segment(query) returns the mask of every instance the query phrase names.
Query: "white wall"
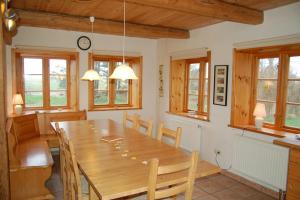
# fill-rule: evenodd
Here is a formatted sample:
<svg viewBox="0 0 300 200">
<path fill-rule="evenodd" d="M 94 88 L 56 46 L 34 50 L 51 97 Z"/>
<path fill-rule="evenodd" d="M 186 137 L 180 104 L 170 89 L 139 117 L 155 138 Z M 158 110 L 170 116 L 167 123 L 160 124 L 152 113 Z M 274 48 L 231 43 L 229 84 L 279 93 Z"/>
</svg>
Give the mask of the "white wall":
<svg viewBox="0 0 300 200">
<path fill-rule="evenodd" d="M 192 147 L 197 147 L 196 140 L 202 139 L 198 148 L 201 152 L 201 157 L 208 161 L 215 162 L 215 157 L 214 150 L 217 149 L 221 150 L 220 164 L 227 169 L 232 163 L 234 154 L 235 140 L 235 134 L 242 134 L 242 130 L 229 128 L 230 119 L 232 70 L 232 53 L 235 43 L 251 41 L 300 33 L 300 2 L 287 6 L 267 11 L 265 11 L 265 16 L 264 23 L 260 25 L 247 25 L 229 22 L 222 23 L 191 31 L 191 36 L 189 40 L 167 39 L 160 40 L 158 45 L 159 57 L 159 64 L 164 64 L 164 80 L 165 96 L 159 100 L 160 119 L 166 121 L 180 121 L 186 127 L 183 131 L 183 141 L 182 146 L 189 148 Z M 173 52 L 199 48 L 207 47 L 212 51 L 211 86 L 210 90 L 213 94 L 213 66 L 219 64 L 225 64 L 229 65 L 228 103 L 227 107 L 213 105 L 211 96 L 210 104 L 211 108 L 210 115 L 211 122 L 206 122 L 174 116 L 166 113 L 169 105 L 169 95 L 167 89 L 169 86 L 169 65 L 170 61 L 169 55 Z M 274 138 L 267 136 L 259 135 L 255 133 L 246 133 L 246 135 L 266 141 L 271 144 Z M 282 149 L 285 156 L 282 160 L 287 160 L 288 152 Z M 241 169 L 233 167 L 233 169 L 237 174 Z M 261 183 L 271 188 L 275 188 L 265 183 Z M 279 175 L 285 176 L 286 171 Z M 261 161 L 257 160 L 258 167 Z M 262 181 L 256 179 L 257 182 Z"/>
<path fill-rule="evenodd" d="M 41 28 L 25 27 L 20 27 L 17 34 L 13 39 L 12 46 L 7 46 L 7 60 L 8 64 L 7 75 L 7 85 L 8 113 L 11 113 L 12 109 L 11 101 L 12 97 L 11 80 L 11 47 L 22 46 L 30 46 L 43 48 L 66 49 L 75 50 L 80 52 L 80 78 L 88 67 L 88 51 L 82 51 L 77 48 L 77 39 L 82 35 L 92 36 L 88 33 L 83 33 L 79 32 L 58 30 Z M 143 97 L 142 101 L 143 109 L 131 111 L 140 113 L 145 119 L 150 118 L 156 121 L 156 106 L 157 80 L 155 75 L 157 71 L 157 40 L 134 38 L 126 38 L 126 52 L 143 56 Z M 95 51 L 111 53 L 109 52 L 121 52 L 122 48 L 122 37 L 109 35 L 95 34 L 93 42 Z M 90 119 L 111 118 L 120 121 L 122 117 L 122 111 L 111 111 L 107 112 L 103 111 L 99 112 L 88 112 L 88 118 Z M 80 109 L 88 109 L 88 85 L 86 81 L 80 81 Z"/>
</svg>

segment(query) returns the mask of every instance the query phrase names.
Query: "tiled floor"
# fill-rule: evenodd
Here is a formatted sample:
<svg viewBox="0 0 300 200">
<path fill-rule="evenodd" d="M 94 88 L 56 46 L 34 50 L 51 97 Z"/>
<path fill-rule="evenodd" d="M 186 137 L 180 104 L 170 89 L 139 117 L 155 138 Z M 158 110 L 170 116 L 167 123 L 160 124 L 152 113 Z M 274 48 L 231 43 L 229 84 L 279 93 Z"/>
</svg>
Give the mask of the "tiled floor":
<svg viewBox="0 0 300 200">
<path fill-rule="evenodd" d="M 249 187 L 234 180 L 223 175 L 215 175 L 205 178 L 196 180 L 194 190 L 193 199 L 198 200 L 276 200 L 271 197 Z M 63 200 L 63 187 L 60 181 L 59 168 L 59 156 L 53 156 L 55 163 L 53 170 L 53 174 L 46 184 L 49 189 L 55 196 L 57 200 Z M 184 195 L 180 195 L 177 199 L 179 200 L 184 199 Z"/>
</svg>

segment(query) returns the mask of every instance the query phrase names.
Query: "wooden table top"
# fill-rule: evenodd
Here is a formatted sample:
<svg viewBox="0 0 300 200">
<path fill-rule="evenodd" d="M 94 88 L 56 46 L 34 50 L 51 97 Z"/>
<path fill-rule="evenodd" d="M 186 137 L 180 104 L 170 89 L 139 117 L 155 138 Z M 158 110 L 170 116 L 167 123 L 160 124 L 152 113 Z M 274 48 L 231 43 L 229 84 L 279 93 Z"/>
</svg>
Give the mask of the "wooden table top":
<svg viewBox="0 0 300 200">
<path fill-rule="evenodd" d="M 86 177 L 88 181 L 94 189 L 97 195 L 103 199 L 113 199 L 147 191 L 148 172 L 149 168 L 146 162 L 153 158 L 158 158 L 161 164 L 173 164 L 186 161 L 190 159 L 190 153 L 181 149 L 177 149 L 169 145 L 146 136 L 130 128 L 125 128 L 120 124 L 111 120 L 85 120 L 81 121 L 59 122 L 59 126 L 64 129 L 69 139 L 73 142 L 77 161 L 82 172 Z M 205 161 L 199 161 L 197 175 L 197 177 L 201 177 L 206 176 L 220 172 L 220 168 Z M 158 185 L 163 186 L 169 183 L 177 183 L 182 181 L 185 171 L 171 176 L 167 175 L 158 180 Z M 112 142 L 102 141 L 102 139 L 112 140 L 115 139 L 122 139 Z M 55 126 L 53 122 L 51 126 Z"/>
</svg>

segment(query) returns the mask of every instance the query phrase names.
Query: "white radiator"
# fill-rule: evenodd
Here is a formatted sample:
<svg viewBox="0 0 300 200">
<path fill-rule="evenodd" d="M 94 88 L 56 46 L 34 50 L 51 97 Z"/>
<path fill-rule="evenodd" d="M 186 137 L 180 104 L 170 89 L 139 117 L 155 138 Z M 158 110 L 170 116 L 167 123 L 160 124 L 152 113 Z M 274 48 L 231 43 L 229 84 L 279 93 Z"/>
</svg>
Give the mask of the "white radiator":
<svg viewBox="0 0 300 200">
<path fill-rule="evenodd" d="M 288 149 L 278 146 L 269 143 L 245 136 L 239 136 L 235 136 L 234 149 L 233 164 L 232 162 L 233 171 L 237 172 L 244 177 L 249 179 L 253 179 L 263 185 L 272 189 L 279 189 L 286 190 L 287 171 L 288 161 Z"/>
</svg>

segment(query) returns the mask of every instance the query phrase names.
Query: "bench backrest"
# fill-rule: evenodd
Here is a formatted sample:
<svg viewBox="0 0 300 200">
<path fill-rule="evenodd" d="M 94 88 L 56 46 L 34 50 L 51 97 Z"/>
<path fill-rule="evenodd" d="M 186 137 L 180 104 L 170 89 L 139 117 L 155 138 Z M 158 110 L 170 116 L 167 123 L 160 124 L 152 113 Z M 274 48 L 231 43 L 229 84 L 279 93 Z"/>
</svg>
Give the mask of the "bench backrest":
<svg viewBox="0 0 300 200">
<path fill-rule="evenodd" d="M 13 133 L 16 138 L 17 142 L 21 142 L 28 139 L 39 136 L 40 135 L 39 128 L 38 119 L 36 114 L 27 114 L 29 115 L 25 115 L 14 117 L 12 121 L 12 129 Z"/>
</svg>

